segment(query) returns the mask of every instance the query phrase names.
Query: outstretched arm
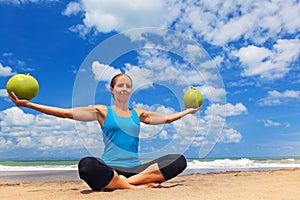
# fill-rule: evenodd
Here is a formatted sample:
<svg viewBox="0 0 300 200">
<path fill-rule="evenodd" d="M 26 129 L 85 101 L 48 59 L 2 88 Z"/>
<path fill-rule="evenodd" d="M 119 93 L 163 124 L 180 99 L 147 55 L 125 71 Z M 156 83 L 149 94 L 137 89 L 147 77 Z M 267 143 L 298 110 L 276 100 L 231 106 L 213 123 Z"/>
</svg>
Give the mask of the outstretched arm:
<svg viewBox="0 0 300 200">
<path fill-rule="evenodd" d="M 179 112 L 171 114 L 163 114 L 155 112 L 150 112 L 140 108 L 136 108 L 136 110 L 139 116 L 141 122 L 148 124 L 154 125 L 161 124 L 171 123 L 189 114 L 193 114 L 199 111 L 200 109 L 200 107 L 196 108 L 187 108 L 186 110 Z"/>
<path fill-rule="evenodd" d="M 9 97 L 13 103 L 17 106 L 25 107 L 36 110 L 45 114 L 54 116 L 62 118 L 67 118 L 76 120 L 81 121 L 90 121 L 97 120 L 97 116 L 98 110 L 95 106 L 88 107 L 68 108 L 61 108 L 57 107 L 49 106 L 33 103 L 28 100 L 24 100 L 18 99 L 18 98 L 14 93 L 10 93 L 12 94 L 9 94 Z"/>
</svg>

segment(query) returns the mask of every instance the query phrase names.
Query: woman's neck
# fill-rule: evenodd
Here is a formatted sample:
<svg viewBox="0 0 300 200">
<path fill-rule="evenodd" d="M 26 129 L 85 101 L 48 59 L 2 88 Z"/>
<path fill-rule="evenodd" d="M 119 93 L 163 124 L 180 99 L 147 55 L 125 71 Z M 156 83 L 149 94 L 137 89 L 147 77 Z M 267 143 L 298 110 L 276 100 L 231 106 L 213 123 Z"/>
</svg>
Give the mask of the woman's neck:
<svg viewBox="0 0 300 200">
<path fill-rule="evenodd" d="M 120 111 L 127 112 L 129 109 L 126 101 L 126 103 L 121 102 L 117 102 L 117 100 L 113 105 L 114 108 Z"/>
<path fill-rule="evenodd" d="M 125 117 L 129 117 L 131 116 L 131 112 L 128 107 L 126 103 L 126 105 L 121 104 L 117 104 L 115 103 L 112 107 L 114 111 L 118 116 Z"/>
</svg>

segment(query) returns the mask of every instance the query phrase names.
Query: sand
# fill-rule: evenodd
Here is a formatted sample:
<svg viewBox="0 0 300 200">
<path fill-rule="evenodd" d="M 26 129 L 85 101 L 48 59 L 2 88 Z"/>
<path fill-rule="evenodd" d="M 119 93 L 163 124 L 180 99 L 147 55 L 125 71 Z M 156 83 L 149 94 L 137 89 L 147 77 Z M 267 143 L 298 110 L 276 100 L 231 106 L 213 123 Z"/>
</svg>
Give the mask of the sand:
<svg viewBox="0 0 300 200">
<path fill-rule="evenodd" d="M 132 200 L 162 200 L 166 199 L 173 200 L 198 200 L 202 199 L 209 200 L 245 200 L 249 199 L 253 200 L 260 199 L 266 200 L 270 199 L 275 200 L 296 200 L 300 199 L 300 169 L 285 169 L 281 170 L 271 170 L 240 172 L 228 172 L 201 174 L 195 174 L 181 175 L 164 183 L 162 188 L 152 188 L 132 190 L 116 190 L 108 192 L 92 192 L 84 182 L 79 180 L 28 183 L 0 184 L 0 199 L 11 200 L 54 200 L 58 199 L 67 200 L 83 200 L 87 199 L 91 200 L 98 199 L 121 200 L 121 199 Z"/>
</svg>

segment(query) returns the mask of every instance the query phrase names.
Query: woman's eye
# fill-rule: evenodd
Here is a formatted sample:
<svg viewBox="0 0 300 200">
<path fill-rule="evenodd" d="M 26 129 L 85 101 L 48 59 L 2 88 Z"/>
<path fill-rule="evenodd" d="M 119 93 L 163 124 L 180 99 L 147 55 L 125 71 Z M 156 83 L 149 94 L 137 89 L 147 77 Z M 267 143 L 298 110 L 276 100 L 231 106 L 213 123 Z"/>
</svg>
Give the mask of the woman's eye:
<svg viewBox="0 0 300 200">
<path fill-rule="evenodd" d="M 126 84 L 117 84 L 117 87 L 120 88 L 124 88 L 125 85 L 127 87 L 125 88 L 131 89 L 131 85 L 128 84 L 124 85 Z"/>
<path fill-rule="evenodd" d="M 131 85 L 126 85 L 126 86 L 129 90 L 131 87 Z"/>
</svg>

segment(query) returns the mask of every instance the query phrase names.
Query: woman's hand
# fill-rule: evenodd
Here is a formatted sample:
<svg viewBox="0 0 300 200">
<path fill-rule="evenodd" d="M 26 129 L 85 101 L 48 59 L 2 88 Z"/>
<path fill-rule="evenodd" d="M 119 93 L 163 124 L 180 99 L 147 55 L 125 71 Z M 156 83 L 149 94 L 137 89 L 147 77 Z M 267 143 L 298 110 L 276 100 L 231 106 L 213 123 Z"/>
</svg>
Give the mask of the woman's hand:
<svg viewBox="0 0 300 200">
<path fill-rule="evenodd" d="M 185 111 L 189 114 L 193 114 L 197 112 L 201 109 L 201 106 L 197 108 L 186 108 Z"/>
<path fill-rule="evenodd" d="M 17 95 L 16 96 L 14 92 L 12 92 L 8 94 L 8 96 L 13 103 L 17 106 L 27 107 L 25 106 L 30 102 L 29 100 L 21 99 L 18 98 Z"/>
</svg>

